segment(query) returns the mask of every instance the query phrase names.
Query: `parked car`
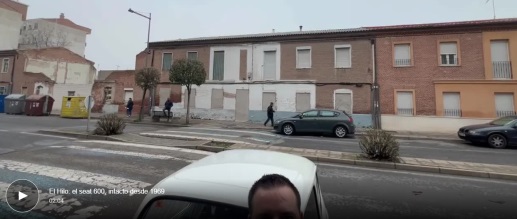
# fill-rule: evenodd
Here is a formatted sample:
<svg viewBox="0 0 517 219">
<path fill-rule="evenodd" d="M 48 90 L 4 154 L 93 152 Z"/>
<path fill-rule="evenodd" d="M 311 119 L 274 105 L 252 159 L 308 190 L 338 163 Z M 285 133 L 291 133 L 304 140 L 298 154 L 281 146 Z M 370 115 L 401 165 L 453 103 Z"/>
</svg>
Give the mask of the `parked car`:
<svg viewBox="0 0 517 219">
<path fill-rule="evenodd" d="M 469 141 L 473 143 L 488 143 L 488 145 L 494 148 L 505 148 L 509 145 L 513 145 L 517 144 L 517 116 L 505 116 L 485 124 L 473 125 L 463 127 L 459 129 L 458 134 L 459 138 Z"/>
<path fill-rule="evenodd" d="M 334 134 L 336 137 L 343 138 L 350 134 L 355 134 L 355 125 L 352 116 L 343 111 L 328 109 L 314 109 L 312 110 L 306 111 L 290 118 L 279 119 L 275 121 L 274 128 L 277 132 L 280 132 L 285 135 L 292 135 L 297 132 L 300 133 L 325 133 Z"/>
<path fill-rule="evenodd" d="M 184 218 L 195 219 L 218 218 L 248 219 L 248 195 L 252 185 L 264 175 L 276 173 L 287 177 L 299 190 L 301 201 L 301 211 L 305 212 L 306 218 L 315 218 L 328 219 L 328 215 L 320 188 L 317 173 L 317 166 L 311 161 L 302 157 L 284 153 L 261 150 L 230 150 L 208 156 L 185 167 L 159 182 L 150 190 L 160 194 L 147 194 L 136 213 L 135 218 Z"/>
</svg>

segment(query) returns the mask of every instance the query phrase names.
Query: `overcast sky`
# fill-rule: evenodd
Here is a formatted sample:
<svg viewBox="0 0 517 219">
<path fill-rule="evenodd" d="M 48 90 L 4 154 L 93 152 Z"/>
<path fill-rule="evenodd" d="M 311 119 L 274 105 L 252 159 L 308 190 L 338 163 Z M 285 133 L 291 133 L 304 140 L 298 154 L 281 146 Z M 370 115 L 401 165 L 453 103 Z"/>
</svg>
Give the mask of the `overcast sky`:
<svg viewBox="0 0 517 219">
<path fill-rule="evenodd" d="M 135 55 L 146 47 L 147 35 L 147 19 L 128 12 L 129 8 L 141 12 L 152 13 L 151 41 L 172 40 L 172 39 L 198 37 L 270 32 L 274 29 L 278 31 L 296 31 L 301 24 L 307 30 L 350 28 L 369 26 L 439 22 L 487 19 L 493 19 L 492 3 L 484 0 L 324 0 L 19 0 L 29 6 L 28 18 L 57 18 L 61 12 L 74 22 L 92 29 L 92 34 L 87 37 L 86 57 L 96 63 L 99 70 L 116 69 L 134 69 Z M 517 0 L 495 0 L 497 18 L 517 17 Z"/>
</svg>

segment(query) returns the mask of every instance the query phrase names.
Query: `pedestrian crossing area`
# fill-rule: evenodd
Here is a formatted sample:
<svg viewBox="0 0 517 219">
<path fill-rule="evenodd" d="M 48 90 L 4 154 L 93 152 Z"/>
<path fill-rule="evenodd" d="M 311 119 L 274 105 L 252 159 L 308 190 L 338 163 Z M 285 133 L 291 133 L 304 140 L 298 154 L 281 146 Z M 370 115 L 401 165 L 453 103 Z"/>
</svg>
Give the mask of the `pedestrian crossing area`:
<svg viewBox="0 0 517 219">
<path fill-rule="evenodd" d="M 63 141 L 58 144 L 30 148 L 0 155 L 0 218 L 131 218 L 136 211 L 144 195 L 130 194 L 106 194 L 111 189 L 149 189 L 159 181 L 192 162 L 212 154 L 208 152 L 177 148 L 132 143 L 84 140 L 77 140 L 73 141 Z M 25 179 L 34 183 L 39 191 L 39 198 L 35 207 L 28 213 L 19 213 L 15 211 L 7 204 L 6 197 L 7 190 L 12 182 L 21 179 Z M 21 201 L 19 205 L 30 205 L 36 203 L 25 202 Z M 73 189 L 84 192 L 81 194 L 73 194 Z M 59 189 L 65 189 L 60 194 Z"/>
</svg>

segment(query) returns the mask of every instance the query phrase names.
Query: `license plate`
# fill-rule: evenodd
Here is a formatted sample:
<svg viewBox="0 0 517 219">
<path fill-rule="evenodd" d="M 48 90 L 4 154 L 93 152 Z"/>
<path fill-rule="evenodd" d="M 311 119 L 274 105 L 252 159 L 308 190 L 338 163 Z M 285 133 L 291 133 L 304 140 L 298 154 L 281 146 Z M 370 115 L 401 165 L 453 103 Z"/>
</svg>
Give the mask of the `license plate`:
<svg viewBox="0 0 517 219">
<path fill-rule="evenodd" d="M 458 135 L 461 136 L 465 136 L 465 133 L 461 132 L 458 132 Z"/>
</svg>

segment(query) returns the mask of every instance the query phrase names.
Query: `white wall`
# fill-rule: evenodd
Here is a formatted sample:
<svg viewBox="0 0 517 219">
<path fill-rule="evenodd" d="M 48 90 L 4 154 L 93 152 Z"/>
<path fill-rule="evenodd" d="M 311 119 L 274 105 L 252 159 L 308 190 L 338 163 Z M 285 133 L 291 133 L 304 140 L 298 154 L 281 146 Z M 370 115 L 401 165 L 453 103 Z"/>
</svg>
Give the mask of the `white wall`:
<svg viewBox="0 0 517 219">
<path fill-rule="evenodd" d="M 75 91 L 75 96 L 79 96 L 86 97 L 90 95 L 91 95 L 91 91 L 93 86 L 93 84 L 85 84 L 81 85 L 75 84 L 55 84 L 53 87 L 53 92 L 54 93 L 50 94 L 55 100 L 53 110 L 61 110 L 62 101 L 63 97 L 68 96 L 68 91 Z"/>
<path fill-rule="evenodd" d="M 464 126 L 478 124 L 487 123 L 493 119 L 478 119 L 456 118 L 437 117 L 433 116 L 426 117 L 422 116 L 408 116 L 386 115 L 382 115 L 381 118 L 382 128 L 386 130 L 392 131 L 409 132 L 425 132 L 432 133 L 455 134 L 458 130 L 458 129 Z"/>
<path fill-rule="evenodd" d="M 252 73 L 252 81 L 259 81 L 264 80 L 263 76 L 264 52 L 267 51 L 276 51 L 276 69 L 277 67 L 276 76 L 276 80 L 280 80 L 281 56 L 281 51 L 279 43 L 267 43 L 263 44 L 254 44 L 252 51 L 248 51 L 248 66 L 253 66 Z"/>
<path fill-rule="evenodd" d="M 42 95 L 46 95 L 49 94 L 49 89 L 50 91 L 48 84 L 46 83 L 36 82 L 34 85 L 34 93 L 35 95 L 38 87 L 39 86 L 43 87 L 42 88 L 41 90 L 40 88 L 40 93 L 38 94 Z"/>
<path fill-rule="evenodd" d="M 95 71 L 90 64 L 68 63 L 66 62 L 50 61 L 38 59 L 28 59 L 25 70 L 27 72 L 42 73 L 57 83 L 76 84 L 91 84 L 95 75 Z"/>
<path fill-rule="evenodd" d="M 316 88 L 314 84 L 205 84 L 200 86 L 193 86 L 196 90 L 195 104 L 196 108 L 203 109 L 211 109 L 211 103 L 212 89 L 223 89 L 223 92 L 228 93 L 226 96 L 233 96 L 233 98 L 228 97 L 224 97 L 224 104 L 223 109 L 230 110 L 235 110 L 235 95 L 237 89 L 249 89 L 249 110 L 262 110 L 262 92 L 276 92 L 277 101 L 276 106 L 277 111 L 283 111 L 296 112 L 296 93 L 303 92 L 310 93 L 311 104 L 311 108 L 315 108 L 316 100 Z M 185 103 L 182 97 L 183 102 L 174 105 L 175 108 L 183 108 Z M 183 93 L 187 92 L 185 87 L 183 87 Z"/>
<path fill-rule="evenodd" d="M 209 76 L 208 81 L 213 80 L 213 69 L 214 51 L 224 51 L 224 77 L 223 81 L 229 81 L 233 82 L 236 81 L 240 81 L 239 75 L 240 67 L 240 51 L 248 48 L 248 46 L 242 45 L 237 45 L 233 46 L 221 46 L 211 47 L 210 52 L 210 61 Z"/>
<path fill-rule="evenodd" d="M 22 18 L 22 14 L 9 10 L 0 7 L 0 50 L 12 50 L 18 48 L 18 41 L 20 33 L 20 29 L 23 23 Z"/>
</svg>

